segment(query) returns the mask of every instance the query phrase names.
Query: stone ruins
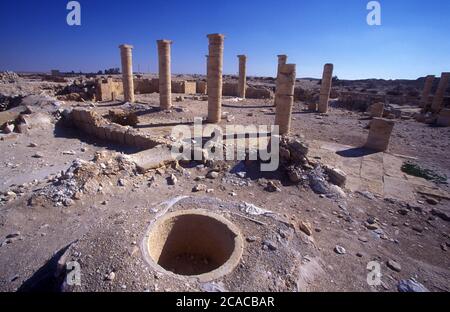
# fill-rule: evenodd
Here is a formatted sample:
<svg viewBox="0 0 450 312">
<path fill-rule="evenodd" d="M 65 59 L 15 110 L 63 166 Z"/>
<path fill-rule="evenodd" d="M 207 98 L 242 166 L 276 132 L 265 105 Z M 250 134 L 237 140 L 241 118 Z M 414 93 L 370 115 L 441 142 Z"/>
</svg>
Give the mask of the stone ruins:
<svg viewBox="0 0 450 312">
<path fill-rule="evenodd" d="M 134 92 L 133 72 L 132 63 L 132 52 L 133 46 L 124 44 L 120 46 L 122 69 L 123 83 L 124 101 L 133 103 L 135 101 Z"/>
</svg>

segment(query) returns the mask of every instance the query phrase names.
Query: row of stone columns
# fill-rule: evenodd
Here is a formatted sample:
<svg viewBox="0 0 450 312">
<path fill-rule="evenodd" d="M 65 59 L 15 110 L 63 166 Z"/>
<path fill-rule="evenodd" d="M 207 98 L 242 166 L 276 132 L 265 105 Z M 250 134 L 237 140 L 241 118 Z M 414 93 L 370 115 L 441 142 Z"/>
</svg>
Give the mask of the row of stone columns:
<svg viewBox="0 0 450 312">
<path fill-rule="evenodd" d="M 438 88 L 433 98 L 431 105 L 431 112 L 438 113 L 442 108 L 443 101 L 447 87 L 449 83 L 450 79 L 450 73 L 444 71 L 441 76 Z M 420 101 L 420 107 L 426 110 L 430 108 L 429 104 L 429 100 L 435 78 L 433 74 L 426 77 L 425 82 Z"/>
<path fill-rule="evenodd" d="M 171 93 L 171 69 L 170 48 L 172 41 L 168 40 L 158 40 L 157 42 L 159 59 L 159 79 L 160 101 L 160 108 L 167 110 L 172 106 Z M 122 73 L 122 77 L 124 96 L 124 101 L 133 103 L 135 101 L 132 62 L 132 52 L 133 46 L 124 44 L 119 46 L 121 54 Z"/>
<path fill-rule="evenodd" d="M 438 88 L 434 96 L 433 101 L 431 106 L 431 110 L 433 113 L 437 113 L 441 111 L 446 90 L 450 80 L 450 72 L 446 72 L 441 74 L 441 78 L 439 83 Z"/>
</svg>

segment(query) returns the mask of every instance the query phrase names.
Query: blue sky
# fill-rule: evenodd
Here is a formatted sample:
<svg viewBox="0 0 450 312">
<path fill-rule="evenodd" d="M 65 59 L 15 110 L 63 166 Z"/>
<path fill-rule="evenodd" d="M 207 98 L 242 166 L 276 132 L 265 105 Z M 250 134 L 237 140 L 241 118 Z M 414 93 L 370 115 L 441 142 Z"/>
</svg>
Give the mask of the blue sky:
<svg viewBox="0 0 450 312">
<path fill-rule="evenodd" d="M 366 22 L 368 0 L 289 0 L 285 1 L 207 0 L 174 1 L 164 0 L 129 0 L 125 1 L 81 0 L 81 26 L 68 26 L 66 22 L 68 0 L 16 0 L 12 1 L 0 1 L 0 29 L 1 33 L 0 70 L 29 71 L 49 71 L 50 69 L 96 71 L 112 67 L 120 67 L 119 44 L 126 43 L 134 45 L 133 60 L 135 70 L 157 72 L 156 39 L 172 39 L 172 73 L 205 73 L 208 33 L 225 33 L 224 74 L 236 73 L 238 66 L 237 54 L 248 55 L 247 68 L 249 75 L 274 76 L 277 66 L 277 54 L 288 54 L 288 63 L 297 63 L 297 77 L 320 77 L 324 64 L 328 62 L 334 63 L 336 75 L 342 79 L 373 78 L 402 78 L 413 79 L 430 74 L 440 75 L 442 71 L 450 71 L 450 17 L 450 0 L 381 0 L 382 26 L 369 26 Z"/>
</svg>

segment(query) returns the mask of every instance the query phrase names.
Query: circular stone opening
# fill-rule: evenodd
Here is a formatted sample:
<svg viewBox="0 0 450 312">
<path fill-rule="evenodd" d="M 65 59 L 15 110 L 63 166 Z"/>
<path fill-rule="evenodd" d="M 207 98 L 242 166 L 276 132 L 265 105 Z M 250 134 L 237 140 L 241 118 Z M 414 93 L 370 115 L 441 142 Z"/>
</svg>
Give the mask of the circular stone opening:
<svg viewBox="0 0 450 312">
<path fill-rule="evenodd" d="M 203 281 L 215 279 L 232 271 L 239 261 L 243 251 L 242 239 L 238 229 L 230 222 L 221 216 L 198 210 L 176 212 L 167 214 L 159 219 L 151 226 L 147 235 L 147 251 L 152 261 L 164 269 L 178 275 L 199 277 Z"/>
</svg>

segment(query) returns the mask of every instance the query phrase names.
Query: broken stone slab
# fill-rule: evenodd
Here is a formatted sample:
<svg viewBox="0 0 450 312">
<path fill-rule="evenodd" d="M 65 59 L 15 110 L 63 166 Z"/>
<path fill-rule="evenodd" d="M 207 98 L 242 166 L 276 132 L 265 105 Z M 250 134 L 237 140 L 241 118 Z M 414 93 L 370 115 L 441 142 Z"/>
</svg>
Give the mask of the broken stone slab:
<svg viewBox="0 0 450 312">
<path fill-rule="evenodd" d="M 167 165 L 172 163 L 176 161 L 175 155 L 172 155 L 171 150 L 168 146 L 164 145 L 159 145 L 154 148 L 150 149 L 128 156 L 128 159 L 133 162 L 134 162 L 138 171 L 142 173 L 150 170 L 159 168 Z"/>
<path fill-rule="evenodd" d="M 426 186 L 418 185 L 420 186 L 416 186 L 416 191 L 420 194 L 429 196 L 443 199 L 450 200 L 450 194 L 440 189 L 435 188 L 431 188 Z"/>
<path fill-rule="evenodd" d="M 345 172 L 337 168 L 330 167 L 326 166 L 325 168 L 324 166 L 325 171 L 329 178 L 329 181 L 334 184 L 340 187 L 345 187 L 347 176 Z"/>
</svg>

